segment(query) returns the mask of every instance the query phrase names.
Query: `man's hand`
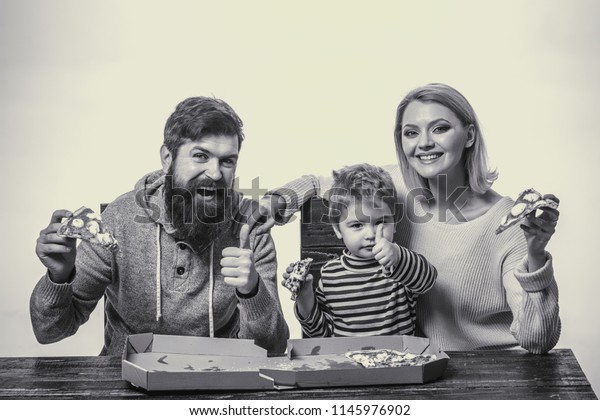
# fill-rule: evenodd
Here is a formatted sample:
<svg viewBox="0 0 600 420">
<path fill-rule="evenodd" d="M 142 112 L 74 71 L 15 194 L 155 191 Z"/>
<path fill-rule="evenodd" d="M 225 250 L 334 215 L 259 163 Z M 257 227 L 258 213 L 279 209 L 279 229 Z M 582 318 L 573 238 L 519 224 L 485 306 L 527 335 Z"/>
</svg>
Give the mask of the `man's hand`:
<svg viewBox="0 0 600 420">
<path fill-rule="evenodd" d="M 68 281 L 75 266 L 76 252 L 76 239 L 60 237 L 57 233 L 59 226 L 60 228 L 62 218 L 72 216 L 72 212 L 65 210 L 56 210 L 52 215 L 50 223 L 45 229 L 41 231 L 36 244 L 36 253 L 41 262 L 48 270 L 50 278 L 54 283 L 64 283 Z"/>
<path fill-rule="evenodd" d="M 253 252 L 250 249 L 249 233 L 251 228 L 245 224 L 241 229 L 240 234 L 240 247 L 230 247 L 226 248 L 222 251 L 221 270 L 225 283 L 231 286 L 236 287 L 239 293 L 246 295 L 256 290 L 258 283 L 258 274 L 255 268 Z"/>
<path fill-rule="evenodd" d="M 377 226 L 375 241 L 375 245 L 372 250 L 374 257 L 379 263 L 382 266 L 389 272 L 393 270 L 393 267 L 398 265 L 400 258 L 400 250 L 398 245 L 389 241 L 383 237 L 383 229 L 384 225 L 382 224 Z"/>
</svg>

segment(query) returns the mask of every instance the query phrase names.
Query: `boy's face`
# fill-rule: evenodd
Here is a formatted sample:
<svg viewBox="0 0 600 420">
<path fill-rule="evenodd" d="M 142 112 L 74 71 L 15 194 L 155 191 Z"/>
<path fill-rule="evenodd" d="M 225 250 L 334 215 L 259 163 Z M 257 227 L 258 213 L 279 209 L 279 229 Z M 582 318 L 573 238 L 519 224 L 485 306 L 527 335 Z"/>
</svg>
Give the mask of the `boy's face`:
<svg viewBox="0 0 600 420">
<path fill-rule="evenodd" d="M 354 256 L 361 258 L 374 258 L 372 250 L 376 242 L 376 233 L 378 225 L 383 224 L 383 228 L 382 237 L 389 241 L 393 240 L 395 227 L 393 214 L 389 206 L 379 199 L 367 199 L 350 203 L 342 213 L 339 224 L 333 226 L 336 236 L 344 241 L 345 245 L 350 253 Z"/>
</svg>

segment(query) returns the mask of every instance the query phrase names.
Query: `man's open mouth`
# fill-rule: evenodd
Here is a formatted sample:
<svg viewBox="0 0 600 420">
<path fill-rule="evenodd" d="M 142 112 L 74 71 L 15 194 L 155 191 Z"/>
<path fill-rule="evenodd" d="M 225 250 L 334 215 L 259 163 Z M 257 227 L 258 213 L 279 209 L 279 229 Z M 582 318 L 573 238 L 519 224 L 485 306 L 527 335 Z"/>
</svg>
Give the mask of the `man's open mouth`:
<svg viewBox="0 0 600 420">
<path fill-rule="evenodd" d="M 201 187 L 197 189 L 197 193 L 201 196 L 206 199 L 211 199 L 215 197 L 217 192 L 216 188 L 206 187 Z"/>
</svg>

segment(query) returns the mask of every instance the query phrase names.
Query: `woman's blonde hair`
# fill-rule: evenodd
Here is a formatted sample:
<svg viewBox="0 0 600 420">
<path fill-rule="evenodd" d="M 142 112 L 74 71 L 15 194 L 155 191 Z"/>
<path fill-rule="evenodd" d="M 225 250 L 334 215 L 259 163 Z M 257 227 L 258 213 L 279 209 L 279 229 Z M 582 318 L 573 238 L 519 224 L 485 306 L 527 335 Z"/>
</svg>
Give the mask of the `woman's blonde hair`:
<svg viewBox="0 0 600 420">
<path fill-rule="evenodd" d="M 458 118 L 465 127 L 473 125 L 475 134 L 473 146 L 465 149 L 463 158 L 464 168 L 469 180 L 469 187 L 476 193 L 482 194 L 489 190 L 498 176 L 497 170 L 489 169 L 486 148 L 477 117 L 472 107 L 464 96 L 455 89 L 447 85 L 439 83 L 431 83 L 410 91 L 401 101 L 397 109 L 394 135 L 398 158 L 405 181 L 409 189 L 418 188 L 428 188 L 427 180 L 422 177 L 410 166 L 402 148 L 402 122 L 405 109 L 412 102 L 416 101 L 437 103 L 451 110 Z"/>
</svg>

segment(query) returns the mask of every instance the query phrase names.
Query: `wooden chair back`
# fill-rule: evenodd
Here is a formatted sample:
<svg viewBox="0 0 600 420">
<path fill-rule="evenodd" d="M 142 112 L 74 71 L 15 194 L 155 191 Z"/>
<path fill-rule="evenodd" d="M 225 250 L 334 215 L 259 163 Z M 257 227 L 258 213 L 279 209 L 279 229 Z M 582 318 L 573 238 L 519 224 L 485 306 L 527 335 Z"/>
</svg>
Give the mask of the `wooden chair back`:
<svg viewBox="0 0 600 420">
<path fill-rule="evenodd" d="M 320 276 L 321 267 L 328 261 L 341 255 L 344 248 L 344 244 L 342 240 L 337 238 L 331 226 L 328 221 L 328 208 L 327 201 L 321 198 L 312 198 L 305 203 L 301 209 L 300 233 L 301 241 L 301 259 L 309 257 L 314 260 L 310 270 L 310 272 L 315 280 L 313 284 L 315 287 Z"/>
</svg>

